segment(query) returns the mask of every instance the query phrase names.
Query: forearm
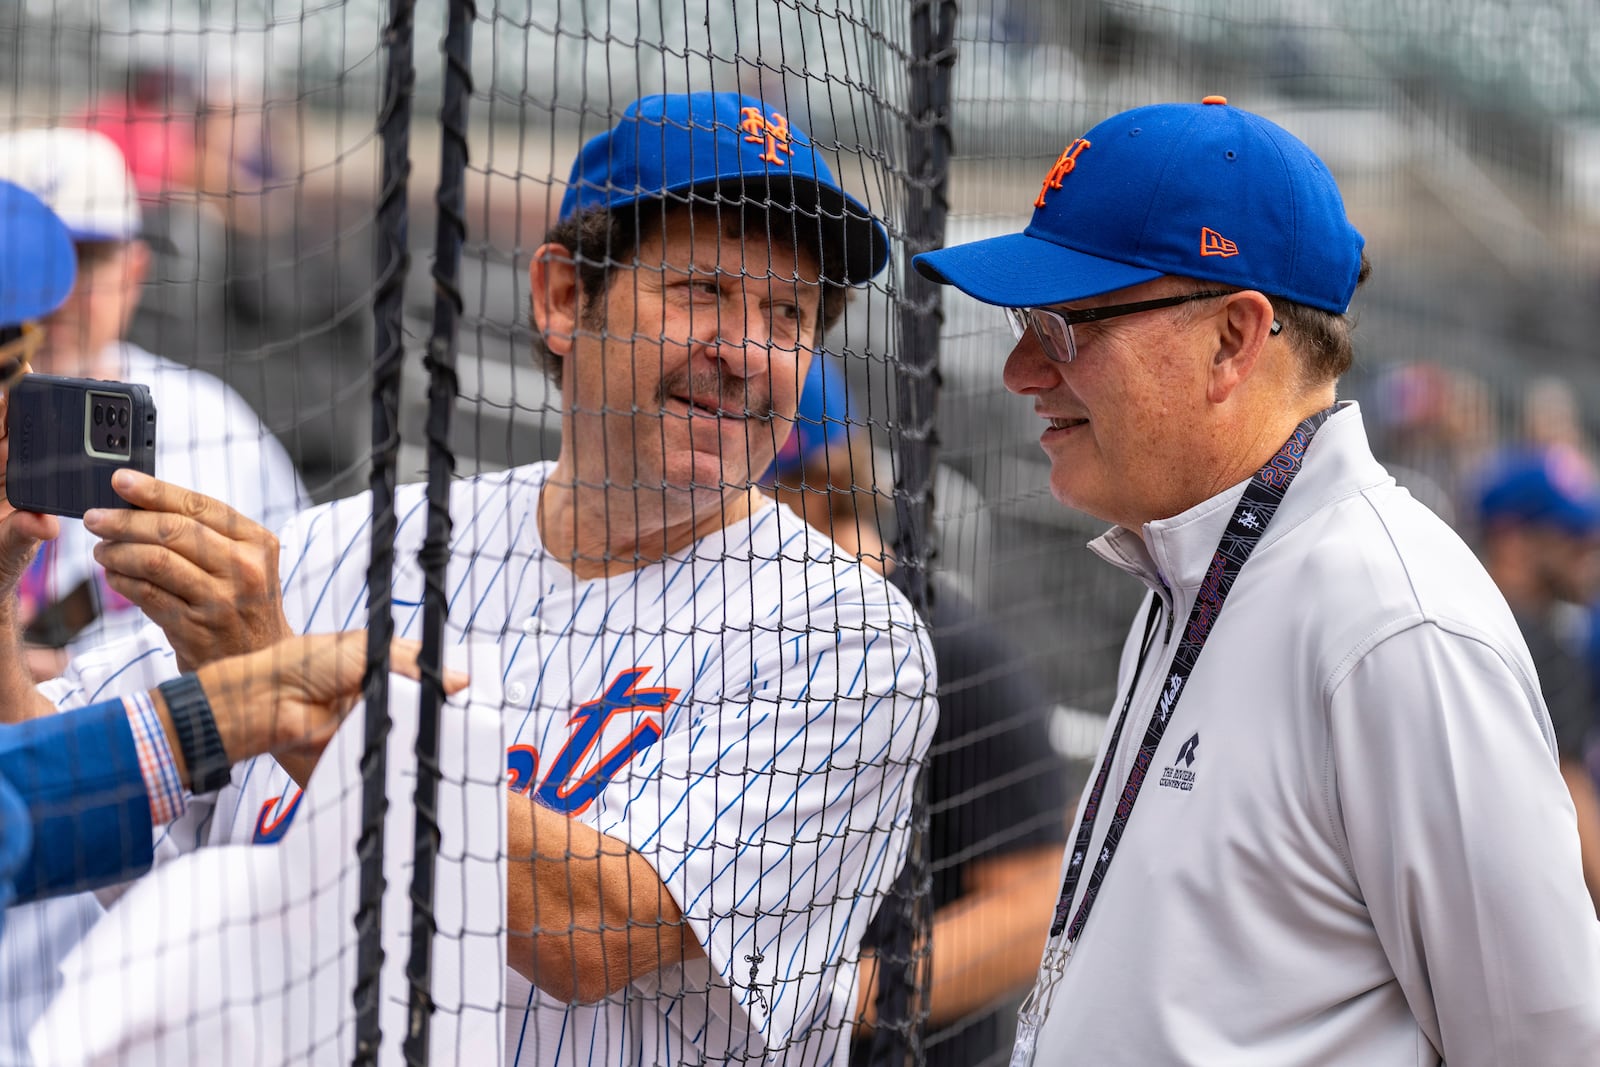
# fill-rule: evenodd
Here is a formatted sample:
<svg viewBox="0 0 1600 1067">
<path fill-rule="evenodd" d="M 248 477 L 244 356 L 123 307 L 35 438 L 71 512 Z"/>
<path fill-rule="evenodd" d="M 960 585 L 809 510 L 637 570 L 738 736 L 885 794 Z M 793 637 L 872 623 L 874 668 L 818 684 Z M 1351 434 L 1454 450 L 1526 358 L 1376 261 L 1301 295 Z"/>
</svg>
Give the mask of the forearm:
<svg viewBox="0 0 1600 1067">
<path fill-rule="evenodd" d="M 972 891 L 934 913 L 928 1010 L 930 1026 L 943 1026 L 976 1012 L 1009 993 L 1027 986 L 1036 974 L 1044 946 L 1056 890 L 1061 848 L 1054 845 L 980 863 L 989 869 L 974 871 L 967 881 Z M 877 961 L 865 960 L 858 995 L 859 1030 L 870 1030 L 876 1021 Z"/>
<path fill-rule="evenodd" d="M 16 597 L 14 593 L 0 601 L 0 723 L 15 723 L 55 713 L 58 709 L 38 691 L 27 665 L 21 636 L 23 631 Z"/>
<path fill-rule="evenodd" d="M 611 994 L 638 978 L 675 963 L 705 955 L 674 900 L 649 863 L 626 844 L 523 796 L 508 795 L 508 959 L 511 966 L 548 995 L 567 1002 L 593 1002 Z"/>
<path fill-rule="evenodd" d="M 1575 808 L 1585 882 L 1598 912 L 1600 912 L 1600 793 L 1584 764 L 1577 760 L 1563 759 L 1561 765 L 1562 774 Z"/>
</svg>

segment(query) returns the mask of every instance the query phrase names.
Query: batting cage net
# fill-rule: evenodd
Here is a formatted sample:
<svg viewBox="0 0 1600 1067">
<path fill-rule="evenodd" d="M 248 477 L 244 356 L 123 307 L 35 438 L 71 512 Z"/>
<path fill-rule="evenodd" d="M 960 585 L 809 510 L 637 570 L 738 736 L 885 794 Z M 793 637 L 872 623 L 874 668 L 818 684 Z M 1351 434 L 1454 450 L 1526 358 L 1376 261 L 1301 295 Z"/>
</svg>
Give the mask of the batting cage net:
<svg viewBox="0 0 1600 1067">
<path fill-rule="evenodd" d="M 0 779 L 46 801 L 0 826 L 0 862 L 18 871 L 0 945 L 0 1063 L 998 1064 L 1008 1062 L 1015 1007 L 1038 967 L 1074 801 L 1100 745 L 1126 631 L 1143 589 L 1084 549 L 1104 525 L 1056 501 L 1033 407 L 1002 381 L 1012 337 L 1003 314 L 921 277 L 914 253 L 1020 229 L 1073 139 L 1131 105 L 1222 95 L 1303 137 L 1333 169 L 1376 269 L 1355 305 L 1358 361 L 1343 385 L 1398 480 L 1472 539 L 1481 473 L 1508 447 L 1552 449 L 1574 478 L 1592 478 L 1600 165 L 1600 15 L 1577 0 L 1307 4 L 1294 1 L 708 0 L 662 5 L 589 0 L 16 1 L 0 7 L 0 308 L 0 359 L 28 355 L 35 392 L 9 377 L 11 496 L 63 511 L 60 537 L 0 565 L 17 589 L 23 679 L 9 689 Z M 161 479 L 114 483 L 124 464 Z"/>
</svg>

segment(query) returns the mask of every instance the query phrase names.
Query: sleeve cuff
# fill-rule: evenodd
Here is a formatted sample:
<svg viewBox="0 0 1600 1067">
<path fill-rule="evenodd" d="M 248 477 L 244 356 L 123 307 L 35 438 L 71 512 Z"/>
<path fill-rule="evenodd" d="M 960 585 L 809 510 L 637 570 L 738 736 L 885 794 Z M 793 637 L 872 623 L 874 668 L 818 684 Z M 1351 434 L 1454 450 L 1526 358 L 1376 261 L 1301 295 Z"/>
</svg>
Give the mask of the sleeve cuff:
<svg viewBox="0 0 1600 1067">
<path fill-rule="evenodd" d="M 162 826 L 173 821 L 184 813 L 188 805 L 188 796 L 180 781 L 174 756 L 163 727 L 148 694 L 141 692 L 123 699 L 134 741 L 141 773 L 149 799 L 152 826 Z"/>
</svg>

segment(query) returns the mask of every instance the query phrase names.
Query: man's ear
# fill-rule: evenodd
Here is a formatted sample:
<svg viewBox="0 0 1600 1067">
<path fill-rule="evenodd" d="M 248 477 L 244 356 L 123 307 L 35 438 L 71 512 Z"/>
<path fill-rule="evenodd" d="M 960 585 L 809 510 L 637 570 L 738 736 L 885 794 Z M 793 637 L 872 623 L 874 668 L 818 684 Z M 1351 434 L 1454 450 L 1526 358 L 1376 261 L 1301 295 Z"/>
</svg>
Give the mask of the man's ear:
<svg viewBox="0 0 1600 1067">
<path fill-rule="evenodd" d="M 1208 399 L 1216 405 L 1227 401 L 1238 387 L 1256 373 L 1273 333 L 1274 314 L 1271 301 L 1263 294 L 1252 289 L 1230 295 L 1218 316 L 1219 327 L 1216 340 L 1216 348 L 1209 372 Z"/>
<path fill-rule="evenodd" d="M 559 357 L 570 356 L 581 312 L 581 293 L 576 265 L 571 250 L 558 243 L 546 243 L 534 251 L 529 268 L 531 313 L 534 323 L 550 352 Z"/>
</svg>

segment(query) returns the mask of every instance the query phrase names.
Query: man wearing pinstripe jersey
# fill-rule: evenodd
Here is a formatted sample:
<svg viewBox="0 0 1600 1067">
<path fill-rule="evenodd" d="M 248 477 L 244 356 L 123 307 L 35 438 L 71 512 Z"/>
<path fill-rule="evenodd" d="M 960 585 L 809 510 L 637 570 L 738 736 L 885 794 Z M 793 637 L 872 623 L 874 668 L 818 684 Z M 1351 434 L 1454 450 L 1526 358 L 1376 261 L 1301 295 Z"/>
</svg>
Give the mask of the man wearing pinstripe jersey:
<svg viewBox="0 0 1600 1067">
<path fill-rule="evenodd" d="M 865 208 L 841 190 L 803 132 L 761 101 L 728 93 L 646 97 L 580 153 L 557 224 L 532 258 L 530 278 L 537 358 L 562 388 L 562 448 L 557 461 L 461 480 L 453 486 L 447 646 L 497 644 L 501 677 L 474 680 L 502 694 L 509 798 L 508 973 L 474 978 L 506 986 L 506 1063 L 519 1065 L 703 1063 L 845 1064 L 860 936 L 903 864 L 913 780 L 935 723 L 933 660 L 910 605 L 887 583 L 753 486 L 789 433 L 815 338 L 841 310 L 845 287 L 871 279 L 887 261 L 887 236 Z M 274 539 L 216 503 L 130 473 L 120 491 L 143 509 L 89 515 L 110 580 L 157 623 L 134 641 L 81 658 L 50 693 L 62 705 L 96 699 L 241 647 L 365 615 L 369 503 L 357 498 L 306 512 Z M 168 838 L 169 847 L 273 838 L 292 824 L 299 793 L 278 766 L 258 760 Z M 421 626 L 422 581 L 414 561 L 426 526 L 420 485 L 399 491 L 394 598 L 397 634 L 409 637 Z M 175 1003 L 164 1026 L 182 1026 L 184 1006 Z"/>
</svg>

